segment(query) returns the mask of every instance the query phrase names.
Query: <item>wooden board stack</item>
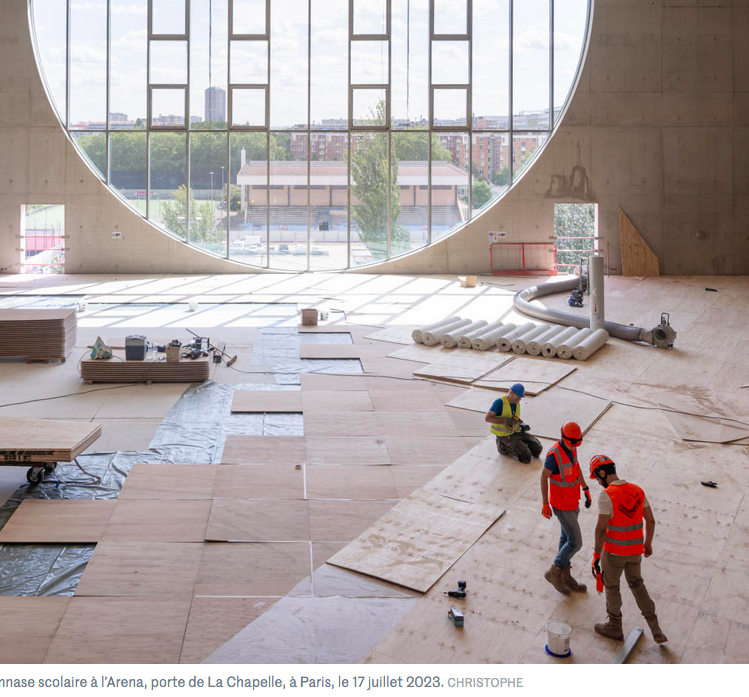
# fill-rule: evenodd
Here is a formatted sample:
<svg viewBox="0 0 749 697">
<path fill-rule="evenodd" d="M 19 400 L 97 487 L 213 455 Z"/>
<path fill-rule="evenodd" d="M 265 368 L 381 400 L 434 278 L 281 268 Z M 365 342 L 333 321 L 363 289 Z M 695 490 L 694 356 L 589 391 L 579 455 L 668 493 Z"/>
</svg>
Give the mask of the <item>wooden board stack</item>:
<svg viewBox="0 0 749 697">
<path fill-rule="evenodd" d="M 210 379 L 214 364 L 210 356 L 196 359 L 182 359 L 178 362 L 168 362 L 164 360 L 125 360 L 125 351 L 114 349 L 112 359 L 86 359 L 81 361 L 81 378 L 88 383 L 100 382 L 113 383 L 171 382 L 175 383 L 192 382 L 202 382 Z"/>
<path fill-rule="evenodd" d="M 58 359 L 64 362 L 67 355 L 75 345 L 77 331 L 76 312 L 74 308 L 65 308 L 61 309 L 0 309 L 0 356 L 6 357 L 17 356 L 27 357 L 28 360 L 47 360 Z"/>
<path fill-rule="evenodd" d="M 100 424 L 83 421 L 69 421 L 54 419 L 2 418 L 0 422 L 0 463 L 26 464 L 54 462 L 69 462 L 73 460 L 101 435 L 101 428 Z"/>
</svg>

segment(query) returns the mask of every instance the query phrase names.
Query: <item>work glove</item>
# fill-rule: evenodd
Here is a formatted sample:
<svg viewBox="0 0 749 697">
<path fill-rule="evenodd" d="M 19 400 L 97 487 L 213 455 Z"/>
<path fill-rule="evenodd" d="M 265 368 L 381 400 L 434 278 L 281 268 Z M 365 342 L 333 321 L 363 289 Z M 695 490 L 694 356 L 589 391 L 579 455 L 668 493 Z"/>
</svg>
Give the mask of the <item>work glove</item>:
<svg viewBox="0 0 749 697">
<path fill-rule="evenodd" d="M 542 514 L 545 518 L 550 519 L 552 516 L 552 510 L 549 504 L 543 504 L 542 513 Z"/>
<path fill-rule="evenodd" d="M 591 565 L 592 574 L 596 580 L 596 588 L 597 592 L 602 593 L 604 589 L 603 574 L 600 565 L 600 559 L 601 555 L 594 552 L 593 561 Z"/>
<path fill-rule="evenodd" d="M 526 432 L 530 431 L 530 427 L 528 424 L 522 423 L 521 422 L 520 429 L 522 432 Z"/>
<path fill-rule="evenodd" d="M 586 509 L 590 508 L 592 503 L 591 496 L 589 490 L 587 488 L 583 490 L 583 491 L 585 498 L 585 503 L 584 505 Z"/>
</svg>

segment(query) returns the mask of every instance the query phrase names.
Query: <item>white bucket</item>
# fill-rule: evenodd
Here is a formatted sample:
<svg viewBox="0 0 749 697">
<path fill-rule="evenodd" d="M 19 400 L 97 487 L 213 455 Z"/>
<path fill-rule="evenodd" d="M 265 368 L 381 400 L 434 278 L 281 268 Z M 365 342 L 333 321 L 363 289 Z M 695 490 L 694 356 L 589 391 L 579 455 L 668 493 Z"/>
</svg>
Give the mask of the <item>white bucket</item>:
<svg viewBox="0 0 749 697">
<path fill-rule="evenodd" d="M 199 301 L 196 299 L 190 299 L 189 302 L 189 310 L 190 312 L 194 312 L 198 310 L 199 305 Z"/>
<path fill-rule="evenodd" d="M 565 623 L 557 620 L 553 620 L 546 623 L 547 637 L 547 650 L 551 655 L 559 657 L 565 657 L 570 655 L 570 643 L 571 627 Z"/>
</svg>

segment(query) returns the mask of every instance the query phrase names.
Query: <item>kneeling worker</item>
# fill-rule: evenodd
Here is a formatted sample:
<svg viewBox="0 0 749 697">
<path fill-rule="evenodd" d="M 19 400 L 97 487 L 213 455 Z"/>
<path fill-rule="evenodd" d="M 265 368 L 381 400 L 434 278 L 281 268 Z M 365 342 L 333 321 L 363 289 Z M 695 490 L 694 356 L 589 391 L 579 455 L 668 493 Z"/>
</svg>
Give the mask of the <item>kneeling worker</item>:
<svg viewBox="0 0 749 697">
<path fill-rule="evenodd" d="M 618 478 L 614 462 L 606 455 L 595 455 L 590 462 L 590 479 L 596 479 L 604 489 L 599 498 L 599 516 L 595 531 L 595 549 L 592 567 L 594 576 L 602 572 L 606 596 L 607 623 L 594 625 L 594 629 L 599 635 L 623 641 L 621 606 L 620 579 L 623 572 L 639 608 L 650 628 L 656 643 L 664 643 L 668 639 L 660 628 L 655 611 L 655 605 L 647 590 L 641 575 L 642 556 L 651 557 L 655 523 L 652 511 L 644 492 L 639 486 Z M 643 538 L 643 519 L 645 524 L 645 533 Z"/>
<path fill-rule="evenodd" d="M 560 592 L 566 595 L 571 591 L 584 592 L 588 589 L 585 584 L 578 583 L 571 574 L 571 559 L 582 547 L 582 536 L 578 519 L 579 511 L 580 489 L 585 493 L 585 507 L 590 508 L 591 498 L 577 459 L 577 448 L 583 440 L 580 426 L 574 422 L 566 422 L 561 429 L 561 438 L 548 451 L 540 481 L 543 505 L 541 514 L 549 520 L 554 513 L 560 523 L 561 531 L 557 555 L 550 568 L 543 576 Z"/>
<path fill-rule="evenodd" d="M 512 385 L 507 395 L 494 401 L 485 418 L 486 422 L 491 424 L 491 431 L 496 437 L 497 449 L 500 454 L 518 457 L 519 461 L 526 464 L 531 462 L 532 457 L 539 457 L 543 450 L 541 442 L 529 433 L 529 426 L 523 423 L 520 417 L 520 402 L 524 395 L 525 390 L 522 384 L 517 383 Z"/>
</svg>

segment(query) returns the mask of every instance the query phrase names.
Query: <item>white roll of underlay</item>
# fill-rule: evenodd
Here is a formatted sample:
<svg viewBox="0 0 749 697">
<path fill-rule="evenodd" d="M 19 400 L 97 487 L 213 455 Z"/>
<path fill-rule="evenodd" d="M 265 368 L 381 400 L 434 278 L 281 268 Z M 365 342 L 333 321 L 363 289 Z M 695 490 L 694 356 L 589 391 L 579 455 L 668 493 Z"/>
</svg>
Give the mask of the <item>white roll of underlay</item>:
<svg viewBox="0 0 749 697">
<path fill-rule="evenodd" d="M 526 351 L 529 355 L 537 356 L 541 354 L 542 345 L 563 331 L 565 327 L 561 325 L 554 325 L 544 333 L 532 339 L 531 341 L 527 342 Z"/>
<path fill-rule="evenodd" d="M 518 327 L 514 330 L 504 335 L 497 340 L 497 346 L 500 351 L 507 352 L 511 350 L 512 342 L 518 337 L 534 328 L 535 324 L 531 322 L 528 322 Z"/>
<path fill-rule="evenodd" d="M 604 329 L 597 329 L 577 345 L 573 350 L 573 357 L 578 360 L 586 360 L 609 340 L 609 333 Z"/>
<path fill-rule="evenodd" d="M 472 341 L 472 349 L 480 351 L 486 351 L 496 346 L 497 339 L 507 332 L 511 331 L 516 328 L 515 324 L 509 323 L 497 328 L 479 335 L 477 338 Z"/>
<path fill-rule="evenodd" d="M 461 319 L 458 315 L 453 317 L 447 318 L 435 323 L 413 330 L 412 334 L 411 336 L 415 343 L 423 344 L 423 333 L 437 329 L 447 324 L 457 321 Z"/>
<path fill-rule="evenodd" d="M 543 343 L 541 353 L 545 357 L 550 358 L 556 356 L 558 346 L 564 341 L 580 330 L 574 327 L 566 327 L 560 333 Z"/>
<path fill-rule="evenodd" d="M 477 337 L 486 332 L 488 328 L 492 326 L 485 322 L 484 322 L 483 326 L 472 330 L 461 335 L 458 341 L 458 348 L 470 349 L 472 344 L 472 340 Z"/>
<path fill-rule="evenodd" d="M 445 348 L 455 348 L 458 344 L 459 339 L 465 334 L 476 329 L 486 326 L 486 320 L 481 320 L 465 326 L 456 328 L 444 334 L 441 340 L 442 346 Z"/>
<path fill-rule="evenodd" d="M 436 329 L 423 332 L 422 339 L 423 344 L 429 346 L 435 345 L 440 343 L 443 336 L 449 331 L 466 326 L 473 322 L 469 319 L 462 319 L 440 327 Z"/>
<path fill-rule="evenodd" d="M 517 354 L 524 354 L 527 349 L 527 343 L 534 338 L 546 332 L 549 328 L 549 324 L 540 324 L 515 339 L 511 345 L 512 351 Z"/>
<path fill-rule="evenodd" d="M 578 329 L 577 332 L 565 340 L 557 346 L 557 357 L 564 359 L 571 359 L 573 355 L 573 351 L 576 346 L 586 338 L 592 334 L 594 330 L 588 328 Z"/>
</svg>

